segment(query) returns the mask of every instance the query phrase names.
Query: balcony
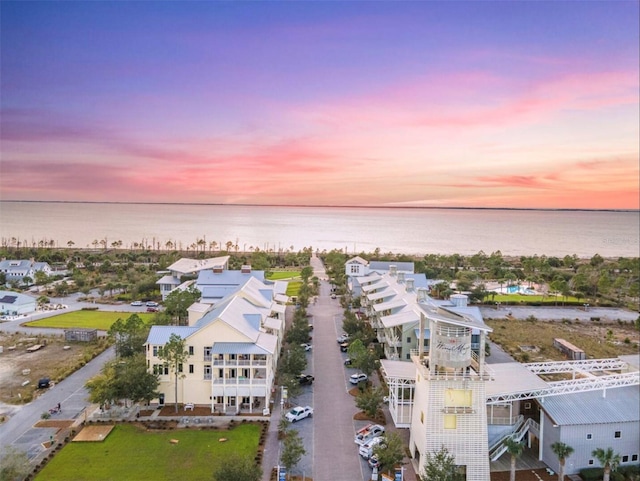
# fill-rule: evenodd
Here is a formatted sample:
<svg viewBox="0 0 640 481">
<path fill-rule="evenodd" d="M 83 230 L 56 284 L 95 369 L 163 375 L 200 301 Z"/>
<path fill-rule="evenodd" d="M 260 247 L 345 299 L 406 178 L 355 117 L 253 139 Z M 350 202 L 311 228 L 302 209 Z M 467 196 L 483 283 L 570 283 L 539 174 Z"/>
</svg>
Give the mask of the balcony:
<svg viewBox="0 0 640 481">
<path fill-rule="evenodd" d="M 263 367 L 267 365 L 267 360 L 221 360 L 217 359 L 212 362 L 214 366 L 238 367 L 240 366 L 244 367 L 253 366 L 257 367 L 261 366 Z"/>
<path fill-rule="evenodd" d="M 213 380 L 213 385 L 251 385 L 264 386 L 267 384 L 267 380 L 264 378 L 254 378 L 252 379 L 248 378 L 239 377 L 235 378 L 217 378 Z"/>
</svg>

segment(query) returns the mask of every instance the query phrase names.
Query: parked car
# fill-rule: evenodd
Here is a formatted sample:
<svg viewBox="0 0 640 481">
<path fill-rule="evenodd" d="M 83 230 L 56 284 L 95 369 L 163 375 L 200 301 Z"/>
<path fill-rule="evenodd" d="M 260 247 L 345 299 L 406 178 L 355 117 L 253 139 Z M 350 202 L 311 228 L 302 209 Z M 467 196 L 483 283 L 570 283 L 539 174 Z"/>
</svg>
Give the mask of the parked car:
<svg viewBox="0 0 640 481">
<path fill-rule="evenodd" d="M 351 366 L 352 364 L 352 360 L 350 358 L 346 358 L 344 361 L 344 365 L 347 366 Z"/>
<path fill-rule="evenodd" d="M 147 301 L 146 303 L 146 307 L 157 307 L 160 305 L 156 302 L 152 301 Z"/>
<path fill-rule="evenodd" d="M 337 339 L 338 344 L 341 344 L 349 341 L 349 337 L 347 334 L 343 333 Z"/>
<path fill-rule="evenodd" d="M 304 343 L 300 346 L 306 351 L 310 351 L 312 349 L 312 345 L 305 343 Z"/>
<path fill-rule="evenodd" d="M 350 376 L 349 380 L 351 384 L 357 384 L 363 381 L 367 381 L 368 380 L 368 376 L 366 374 L 362 373 L 355 373 Z"/>
<path fill-rule="evenodd" d="M 313 376 L 309 374 L 300 374 L 298 378 L 301 385 L 310 385 L 312 384 L 314 380 L 314 376 Z"/>
<path fill-rule="evenodd" d="M 149 312 L 158 312 L 158 308 L 156 307 L 147 307 L 146 311 Z"/>
<path fill-rule="evenodd" d="M 373 438 L 366 443 L 360 446 L 359 450 L 359 454 L 366 459 L 369 459 L 373 454 L 373 449 L 379 445 L 383 445 L 384 441 L 384 437 L 378 436 Z"/>
<path fill-rule="evenodd" d="M 337 297 L 335 293 L 332 293 L 330 297 L 332 298 L 330 299 L 336 299 Z"/>
<path fill-rule="evenodd" d="M 313 415 L 313 409 L 309 406 L 302 407 L 298 406 L 293 408 L 288 412 L 286 413 L 285 417 L 288 421 L 292 423 Z"/>
<path fill-rule="evenodd" d="M 45 389 L 50 387 L 50 382 L 51 384 L 50 378 L 46 377 L 44 378 L 39 379 L 38 384 L 38 389 Z"/>
<path fill-rule="evenodd" d="M 341 352 L 347 352 L 347 351 L 349 347 L 349 343 L 348 342 L 344 342 L 340 344 L 340 348 Z"/>
<path fill-rule="evenodd" d="M 359 445 L 365 444 L 375 437 L 378 437 L 384 434 L 385 430 L 384 426 L 377 424 L 369 424 L 357 431 L 354 438 L 354 442 Z"/>
<path fill-rule="evenodd" d="M 380 468 L 380 463 L 376 454 L 373 454 L 368 460 L 368 464 L 372 469 L 375 468 Z"/>
<path fill-rule="evenodd" d="M 129 305 L 136 307 L 143 306 L 143 302 L 141 301 L 134 301 Z"/>
</svg>

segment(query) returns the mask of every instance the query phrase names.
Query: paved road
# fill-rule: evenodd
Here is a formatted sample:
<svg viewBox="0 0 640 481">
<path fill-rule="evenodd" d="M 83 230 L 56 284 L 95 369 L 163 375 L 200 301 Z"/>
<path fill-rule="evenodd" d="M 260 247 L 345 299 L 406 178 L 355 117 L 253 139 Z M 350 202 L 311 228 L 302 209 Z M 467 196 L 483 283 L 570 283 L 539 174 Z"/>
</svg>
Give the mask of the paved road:
<svg viewBox="0 0 640 481">
<path fill-rule="evenodd" d="M 314 317 L 314 343 L 313 354 L 315 382 L 314 391 L 315 410 L 314 415 L 314 442 L 315 462 L 313 471 L 314 479 L 321 480 L 358 480 L 365 478 L 353 438 L 355 432 L 353 416 L 357 411 L 353 397 L 349 394 L 347 376 L 343 363 L 343 356 L 336 341 L 342 322 L 343 309 L 339 303 L 339 299 L 330 299 L 330 284 L 323 280 L 320 284 L 320 294 L 315 305 L 309 306 L 309 311 Z M 314 275 L 321 279 L 326 278 L 324 267 L 318 258 L 312 256 L 311 263 L 314 270 Z"/>
<path fill-rule="evenodd" d="M 32 402 L 23 406 L 18 410 L 4 423 L 0 427 L 0 449 L 11 444 L 26 453 L 31 460 L 46 450 L 40 444 L 49 440 L 56 430 L 47 428 L 32 428 L 40 420 L 42 414 L 60 403 L 62 411 L 59 415 L 53 415 L 51 419 L 75 419 L 83 414 L 91 405 L 87 398 L 88 394 L 84 386 L 87 380 L 97 374 L 105 363 L 114 357 L 114 349 L 110 348 L 67 378 L 46 391 Z"/>
</svg>

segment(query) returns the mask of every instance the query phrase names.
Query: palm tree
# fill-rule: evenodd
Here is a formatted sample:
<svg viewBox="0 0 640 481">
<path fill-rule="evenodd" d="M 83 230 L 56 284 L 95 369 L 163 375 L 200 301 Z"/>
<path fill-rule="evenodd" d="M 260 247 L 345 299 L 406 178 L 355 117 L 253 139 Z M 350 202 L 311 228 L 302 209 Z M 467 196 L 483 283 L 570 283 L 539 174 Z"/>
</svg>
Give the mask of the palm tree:
<svg viewBox="0 0 640 481">
<path fill-rule="evenodd" d="M 564 481 L 564 470 L 566 459 L 575 451 L 572 447 L 564 443 L 560 442 L 556 442 L 551 444 L 551 448 L 554 453 L 558 457 L 559 463 L 560 468 L 558 474 L 558 481 Z"/>
<path fill-rule="evenodd" d="M 521 455 L 524 449 L 524 443 L 516 441 L 514 438 L 510 437 L 504 440 L 504 444 L 507 449 L 507 451 L 511 456 L 510 481 L 515 481 L 516 466 L 516 462 L 517 458 Z"/>
<path fill-rule="evenodd" d="M 620 463 L 621 459 L 619 454 L 615 453 L 611 447 L 608 447 L 606 450 L 598 448 L 592 451 L 592 455 L 598 459 L 604 470 L 603 481 L 609 481 L 610 477 L 610 473 L 616 469 Z"/>
</svg>

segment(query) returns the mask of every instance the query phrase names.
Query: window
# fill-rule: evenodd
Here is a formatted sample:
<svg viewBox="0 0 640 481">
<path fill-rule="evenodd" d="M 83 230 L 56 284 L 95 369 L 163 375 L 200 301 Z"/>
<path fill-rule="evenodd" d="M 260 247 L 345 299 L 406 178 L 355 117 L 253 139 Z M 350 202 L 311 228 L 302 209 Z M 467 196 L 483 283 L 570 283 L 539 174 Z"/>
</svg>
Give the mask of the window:
<svg viewBox="0 0 640 481">
<path fill-rule="evenodd" d="M 194 366 L 193 364 L 189 364 L 189 374 L 193 374 L 194 372 Z"/>
<path fill-rule="evenodd" d="M 194 347 L 192 346 L 188 346 L 188 352 L 190 356 L 193 356 L 194 354 Z"/>
<path fill-rule="evenodd" d="M 621 438 L 621 431 L 615 431 L 614 436 L 614 438 Z"/>
<path fill-rule="evenodd" d="M 594 460 L 593 459 L 589 459 L 588 463 L 589 465 L 593 465 L 594 464 Z"/>
<path fill-rule="evenodd" d="M 446 414 L 444 417 L 444 429 L 456 429 L 457 427 L 457 416 L 454 414 Z"/>
<path fill-rule="evenodd" d="M 209 380 L 212 378 L 212 374 L 211 365 L 205 365 L 204 368 L 204 378 L 205 380 Z"/>
<path fill-rule="evenodd" d="M 153 346 L 153 356 L 156 356 L 157 358 L 159 346 Z"/>
<path fill-rule="evenodd" d="M 637 461 L 638 459 L 638 454 L 633 454 L 632 457 L 632 461 Z"/>
<path fill-rule="evenodd" d="M 622 455 L 622 462 L 625 463 L 629 461 L 629 457 L 628 455 L 624 455 L 623 457 Z"/>
<path fill-rule="evenodd" d="M 525 411 L 526 410 L 530 410 L 532 406 L 530 402 L 528 402 L 524 404 Z"/>
<path fill-rule="evenodd" d="M 455 389 L 449 388 L 445 390 L 445 394 L 444 407 L 472 407 L 472 391 L 463 389 Z"/>
<path fill-rule="evenodd" d="M 588 439 L 588 440 L 592 439 L 592 433 L 591 435 L 590 433 L 586 435 L 586 439 Z"/>
<path fill-rule="evenodd" d="M 153 373 L 157 375 L 168 375 L 169 373 L 169 369 L 167 364 L 154 364 L 153 367 Z"/>
<path fill-rule="evenodd" d="M 178 372 L 181 373 L 183 372 L 183 365 L 181 362 L 178 366 Z"/>
<path fill-rule="evenodd" d="M 409 360 L 410 360 L 410 353 L 407 353 L 406 355 L 406 359 Z"/>
<path fill-rule="evenodd" d="M 409 345 L 412 341 L 412 338 L 409 336 L 408 335 L 406 343 L 407 342 Z"/>
</svg>

